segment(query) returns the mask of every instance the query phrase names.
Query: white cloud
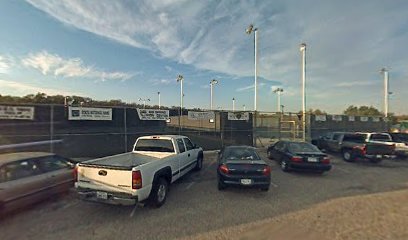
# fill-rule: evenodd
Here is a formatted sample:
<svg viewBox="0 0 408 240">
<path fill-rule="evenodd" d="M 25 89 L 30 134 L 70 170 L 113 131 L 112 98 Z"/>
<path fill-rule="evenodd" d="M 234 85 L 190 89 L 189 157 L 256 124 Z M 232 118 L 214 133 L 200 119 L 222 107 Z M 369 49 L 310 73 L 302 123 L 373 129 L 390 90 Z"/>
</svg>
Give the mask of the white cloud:
<svg viewBox="0 0 408 240">
<path fill-rule="evenodd" d="M 350 87 L 363 86 L 367 86 L 372 85 L 375 83 L 372 81 L 356 81 L 354 82 L 341 82 L 336 84 L 335 86 L 338 87 L 343 87 L 347 88 Z"/>
<path fill-rule="evenodd" d="M 85 94 L 58 89 L 48 88 L 42 87 L 38 87 L 23 83 L 19 83 L 19 82 L 0 79 L 0 88 L 7 92 L 11 93 L 13 95 L 25 95 L 39 93 L 37 92 L 45 93 L 48 95 L 83 95 Z"/>
<path fill-rule="evenodd" d="M 12 61 L 7 57 L 3 56 L 0 55 L 0 74 L 2 74 L 3 72 L 3 74 L 8 72 L 12 65 Z"/>
<path fill-rule="evenodd" d="M 168 85 L 172 83 L 172 81 L 173 80 L 167 79 L 153 79 L 149 81 L 154 85 Z M 173 81 L 174 83 L 175 81 L 175 80 Z"/>
<path fill-rule="evenodd" d="M 255 89 L 254 88 L 254 84 L 251 85 L 243 87 L 237 88 L 236 91 L 239 92 L 251 90 Z M 260 88 L 266 85 L 266 84 L 262 82 L 257 84 L 258 90 L 259 92 L 259 88 Z"/>
<path fill-rule="evenodd" d="M 111 80 L 126 80 L 132 77 L 134 74 L 116 71 L 114 72 L 110 72 L 98 70 L 91 66 L 86 66 L 80 58 L 73 58 L 65 59 L 55 54 L 51 54 L 45 51 L 44 51 L 33 54 L 33 52 L 26 57 L 21 60 L 22 64 L 27 67 L 31 67 L 40 71 L 43 75 L 47 75 L 51 74 L 55 76 L 70 77 L 81 77 L 94 79 L 102 81 Z"/>
</svg>

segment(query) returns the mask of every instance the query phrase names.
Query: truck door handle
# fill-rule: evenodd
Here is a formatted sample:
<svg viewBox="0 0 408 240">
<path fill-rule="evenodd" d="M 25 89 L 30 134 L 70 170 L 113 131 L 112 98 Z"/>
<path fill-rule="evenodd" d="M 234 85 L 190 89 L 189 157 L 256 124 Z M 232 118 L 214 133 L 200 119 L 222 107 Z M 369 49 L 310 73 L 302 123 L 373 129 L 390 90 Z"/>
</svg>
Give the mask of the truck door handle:
<svg viewBox="0 0 408 240">
<path fill-rule="evenodd" d="M 188 157 L 190 157 L 190 153 L 189 152 Z"/>
</svg>

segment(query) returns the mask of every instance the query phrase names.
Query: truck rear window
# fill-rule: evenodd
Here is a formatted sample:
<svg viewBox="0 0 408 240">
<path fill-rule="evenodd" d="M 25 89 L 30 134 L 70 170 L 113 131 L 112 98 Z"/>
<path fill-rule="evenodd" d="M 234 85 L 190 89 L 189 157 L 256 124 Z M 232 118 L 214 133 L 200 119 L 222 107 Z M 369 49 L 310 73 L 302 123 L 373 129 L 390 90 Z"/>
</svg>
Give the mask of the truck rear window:
<svg viewBox="0 0 408 240">
<path fill-rule="evenodd" d="M 143 151 L 162 152 L 174 152 L 174 149 L 173 144 L 171 140 L 159 139 L 141 139 L 139 140 L 138 140 L 134 150 L 137 151 Z"/>
</svg>

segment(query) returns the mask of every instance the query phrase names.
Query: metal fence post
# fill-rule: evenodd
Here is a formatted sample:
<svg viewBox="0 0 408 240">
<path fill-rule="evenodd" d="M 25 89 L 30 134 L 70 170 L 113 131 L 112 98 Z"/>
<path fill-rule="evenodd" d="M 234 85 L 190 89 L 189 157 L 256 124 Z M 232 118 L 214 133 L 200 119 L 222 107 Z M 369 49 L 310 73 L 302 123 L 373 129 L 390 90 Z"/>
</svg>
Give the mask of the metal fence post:
<svg viewBox="0 0 408 240">
<path fill-rule="evenodd" d="M 127 135 L 127 112 L 126 114 L 127 110 L 125 106 L 124 111 L 124 148 L 126 153 L 128 151 L 127 146 L 128 146 Z"/>
<path fill-rule="evenodd" d="M 50 105 L 50 152 L 53 153 L 54 151 L 53 141 L 54 135 L 54 105 Z"/>
</svg>

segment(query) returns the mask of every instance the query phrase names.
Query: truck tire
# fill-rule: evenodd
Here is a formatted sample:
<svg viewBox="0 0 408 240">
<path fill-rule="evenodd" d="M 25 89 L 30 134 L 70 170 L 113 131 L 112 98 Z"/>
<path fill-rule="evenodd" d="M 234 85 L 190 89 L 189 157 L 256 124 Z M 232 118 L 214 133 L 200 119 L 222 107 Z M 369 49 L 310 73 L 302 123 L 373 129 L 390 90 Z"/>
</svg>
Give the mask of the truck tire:
<svg viewBox="0 0 408 240">
<path fill-rule="evenodd" d="M 200 171 L 202 169 L 203 161 L 203 155 L 199 154 L 197 158 L 197 162 L 196 165 L 194 169 L 196 171 Z"/>
<path fill-rule="evenodd" d="M 161 177 L 157 179 L 153 184 L 152 190 L 150 195 L 149 202 L 152 207 L 157 208 L 161 207 L 165 202 L 167 197 L 169 183 L 165 180 L 166 179 Z"/>
<path fill-rule="evenodd" d="M 354 161 L 354 157 L 352 153 L 352 150 L 348 149 L 343 149 L 342 152 L 342 156 L 344 160 L 348 162 L 352 162 Z"/>
</svg>

